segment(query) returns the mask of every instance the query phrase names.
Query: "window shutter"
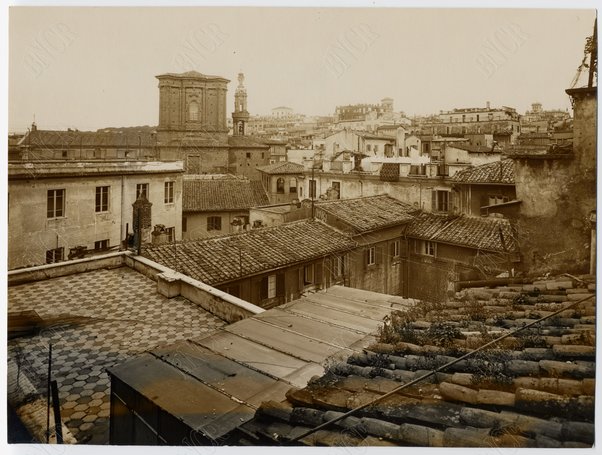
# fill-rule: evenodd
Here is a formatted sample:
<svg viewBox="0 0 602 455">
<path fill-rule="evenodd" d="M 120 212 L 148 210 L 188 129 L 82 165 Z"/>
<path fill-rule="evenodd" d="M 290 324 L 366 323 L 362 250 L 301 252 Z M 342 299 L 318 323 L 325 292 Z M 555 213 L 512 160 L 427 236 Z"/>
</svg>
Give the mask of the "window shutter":
<svg viewBox="0 0 602 455">
<path fill-rule="evenodd" d="M 322 274 L 323 266 L 321 262 L 316 264 L 315 263 L 314 270 L 315 275 L 314 278 L 314 283 L 317 284 L 321 284 L 323 280 L 322 279 Z"/>
<path fill-rule="evenodd" d="M 383 261 L 383 247 L 374 247 L 375 249 L 375 263 L 377 264 L 381 264 Z"/>
<path fill-rule="evenodd" d="M 285 274 L 283 273 L 278 273 L 276 277 L 276 294 L 277 296 L 281 296 L 285 295 Z"/>
<path fill-rule="evenodd" d="M 261 279 L 260 286 L 260 299 L 263 300 L 268 298 L 268 277 L 266 276 Z"/>
<path fill-rule="evenodd" d="M 432 190 L 431 194 L 432 196 L 432 212 L 437 211 L 437 194 L 436 190 Z"/>
</svg>

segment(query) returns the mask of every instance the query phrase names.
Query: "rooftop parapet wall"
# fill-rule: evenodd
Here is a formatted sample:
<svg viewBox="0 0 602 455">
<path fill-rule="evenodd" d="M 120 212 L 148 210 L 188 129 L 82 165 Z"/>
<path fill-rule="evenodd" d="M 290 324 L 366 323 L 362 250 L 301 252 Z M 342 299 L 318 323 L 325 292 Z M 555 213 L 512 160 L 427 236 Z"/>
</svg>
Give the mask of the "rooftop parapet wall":
<svg viewBox="0 0 602 455">
<path fill-rule="evenodd" d="M 143 257 L 136 256 L 129 252 L 117 252 L 98 256 L 46 265 L 15 270 L 8 272 L 8 287 L 26 283 L 93 271 L 100 269 L 126 266 L 133 269 L 157 282 L 157 292 L 169 298 L 180 295 L 220 318 L 231 323 L 261 313 L 263 309 L 199 281 L 183 275 Z"/>
</svg>

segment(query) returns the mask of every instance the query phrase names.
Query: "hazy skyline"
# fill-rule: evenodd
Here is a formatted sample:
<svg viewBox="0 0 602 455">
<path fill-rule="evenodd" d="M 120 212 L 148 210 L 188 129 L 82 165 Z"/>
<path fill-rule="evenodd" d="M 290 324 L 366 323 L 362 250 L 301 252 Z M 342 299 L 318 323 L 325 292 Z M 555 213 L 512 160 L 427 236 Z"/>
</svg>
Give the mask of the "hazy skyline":
<svg viewBox="0 0 602 455">
<path fill-rule="evenodd" d="M 582 59 L 585 40 L 592 32 L 595 10 L 508 10 L 492 9 L 470 10 L 355 8 L 260 8 L 256 7 L 130 8 L 11 7 L 9 14 L 9 131 L 25 131 L 35 117 L 38 128 L 94 130 L 102 127 L 152 125 L 158 124 L 158 74 L 194 70 L 231 79 L 228 85 L 228 117 L 232 109 L 238 71 L 244 71 L 250 115 L 268 114 L 273 107 L 284 105 L 307 115 L 332 115 L 337 104 L 378 103 L 384 96 L 394 98 L 396 111 L 412 114 L 433 114 L 458 107 L 499 106 L 513 106 L 522 114 L 537 100 L 547 109 L 571 109 L 566 92 Z"/>
</svg>

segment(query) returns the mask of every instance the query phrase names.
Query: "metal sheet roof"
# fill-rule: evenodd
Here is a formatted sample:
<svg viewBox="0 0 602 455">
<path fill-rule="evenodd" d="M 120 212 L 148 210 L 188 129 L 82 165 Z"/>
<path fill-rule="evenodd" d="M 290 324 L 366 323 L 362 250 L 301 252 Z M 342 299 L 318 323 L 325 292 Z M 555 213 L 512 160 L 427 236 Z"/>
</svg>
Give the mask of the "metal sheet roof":
<svg viewBox="0 0 602 455">
<path fill-rule="evenodd" d="M 335 286 L 326 290 L 313 293 L 294 301 L 223 328 L 217 332 L 166 346 L 157 347 L 148 353 L 110 369 L 110 373 L 194 429 L 202 431 L 211 438 L 219 438 L 253 417 L 256 408 L 264 401 L 282 401 L 290 386 L 305 387 L 311 377 L 324 374 L 323 365 L 327 358 L 345 356 L 363 348 L 369 341 L 384 317 L 393 309 L 410 302 L 402 298 L 373 292 Z"/>
</svg>

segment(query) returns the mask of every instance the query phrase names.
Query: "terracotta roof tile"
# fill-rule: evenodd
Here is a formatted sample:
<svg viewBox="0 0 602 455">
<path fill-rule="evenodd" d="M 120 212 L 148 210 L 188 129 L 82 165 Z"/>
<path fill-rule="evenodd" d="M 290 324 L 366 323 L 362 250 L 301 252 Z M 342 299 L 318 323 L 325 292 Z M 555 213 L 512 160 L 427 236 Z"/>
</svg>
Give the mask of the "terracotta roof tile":
<svg viewBox="0 0 602 455">
<path fill-rule="evenodd" d="M 594 442 L 595 354 L 595 285 L 589 284 L 595 277 L 562 277 L 497 288 L 464 289 L 448 302 L 430 306 L 419 302 L 405 314 L 399 314 L 398 326 L 406 321 L 420 322 L 410 330 L 394 331 L 395 318 L 385 318 L 379 341 L 350 355 L 345 362 L 330 359 L 324 376 L 311 380 L 305 388 L 288 390 L 284 402 L 264 401 L 253 419 L 241 427 L 263 438 L 264 445 L 278 444 L 302 435 L 306 430 L 340 417 L 346 412 L 361 405 L 369 405 L 325 428 L 331 432 L 352 432 L 360 439 L 344 439 L 345 445 L 388 445 L 446 447 L 591 447 Z M 584 299 L 564 317 L 549 318 L 540 329 L 528 329 L 426 378 L 426 374 L 496 337 L 535 321 L 545 314 L 558 309 L 548 305 L 560 305 L 551 296 L 570 301 L 572 294 Z M 316 432 L 299 440 L 298 445 L 340 445 L 341 441 Z M 420 382 L 377 402 L 372 401 L 408 382 L 420 378 Z M 442 329 L 454 334 L 443 343 L 440 336 Z M 480 311 L 474 310 L 477 301 L 484 305 Z M 579 324 L 579 335 L 572 329 Z"/>
<path fill-rule="evenodd" d="M 393 198 L 387 195 L 379 195 L 375 196 L 320 202 L 316 203 L 316 208 L 334 216 L 350 226 L 357 232 L 363 232 L 409 222 L 414 218 L 411 214 L 416 211 L 411 205 Z"/>
<path fill-rule="evenodd" d="M 432 241 L 452 244 L 490 251 L 509 251 L 514 252 L 518 250 L 515 233 L 508 219 L 491 217 L 453 216 L 423 212 L 412 222 L 407 226 L 406 236 Z M 502 245 L 501 232 L 503 236 L 506 248 Z"/>
<path fill-rule="evenodd" d="M 216 211 L 229 210 L 239 210 L 269 204 L 269 200 L 260 181 L 255 181 L 232 179 L 220 179 L 216 180 L 204 179 L 198 180 L 184 180 L 183 187 L 183 204 L 182 211 L 187 212 Z"/>
<path fill-rule="evenodd" d="M 466 183 L 470 184 L 475 183 L 490 183 L 511 184 L 515 184 L 514 161 L 511 159 L 505 159 L 498 162 L 490 163 L 483 165 L 465 169 L 456 173 L 453 177 L 453 181 L 459 183 Z"/>
<path fill-rule="evenodd" d="M 29 132 L 20 142 L 20 145 L 29 145 L 39 147 L 80 147 L 91 148 L 114 147 L 135 149 L 139 147 L 143 147 L 147 148 L 155 146 L 155 136 L 149 129 L 138 131 L 106 132 L 96 131 L 71 131 L 49 130 L 38 130 Z"/>
<path fill-rule="evenodd" d="M 249 275 L 342 252 L 355 247 L 356 243 L 347 236 L 318 221 L 304 220 L 272 227 L 257 229 L 242 233 L 208 239 L 183 242 L 176 245 L 170 244 L 146 247 L 143 251 L 144 256 L 157 262 L 210 285 L 215 285 Z"/>
</svg>

